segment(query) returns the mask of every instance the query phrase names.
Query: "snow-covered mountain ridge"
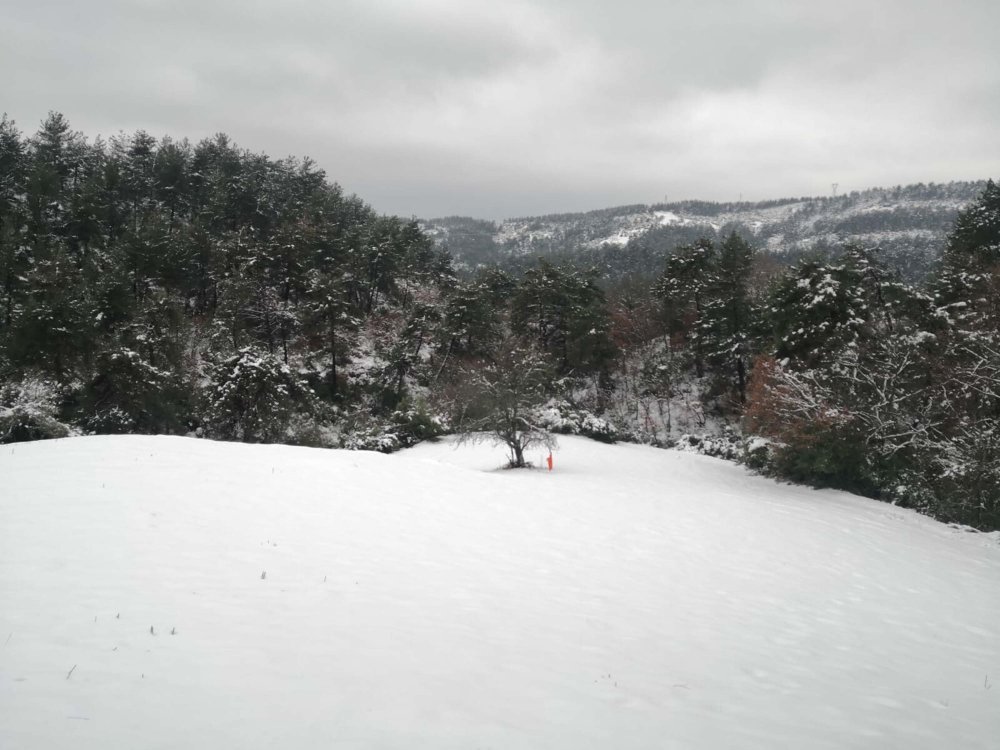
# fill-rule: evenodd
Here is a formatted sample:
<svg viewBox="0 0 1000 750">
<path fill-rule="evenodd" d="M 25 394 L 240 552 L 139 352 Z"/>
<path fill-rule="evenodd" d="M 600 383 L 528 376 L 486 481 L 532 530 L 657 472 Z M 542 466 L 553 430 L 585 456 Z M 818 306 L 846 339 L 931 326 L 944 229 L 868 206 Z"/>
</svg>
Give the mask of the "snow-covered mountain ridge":
<svg viewBox="0 0 1000 750">
<path fill-rule="evenodd" d="M 924 273 L 937 257 L 957 212 L 976 198 L 986 183 L 981 181 L 880 188 L 827 197 L 785 199 L 752 203 L 722 203 L 687 201 L 665 204 L 626 206 L 582 213 L 508 219 L 498 223 L 455 217 L 430 220 L 422 224 L 439 246 L 446 247 L 460 263 L 469 266 L 539 255 L 578 256 L 601 261 L 615 271 L 616 256 L 667 252 L 702 236 L 713 238 L 733 230 L 752 238 L 760 248 L 793 259 L 807 253 L 837 248 L 851 242 L 884 249 L 887 259 L 899 259 L 909 272 Z M 628 265 L 629 257 L 619 261 Z"/>
<path fill-rule="evenodd" d="M 216 442 L 172 437 L 109 436 L 3 445 L 0 461 L 0 748 L 36 749 L 350 747 L 753 748 L 994 748 L 1000 725 L 1000 550 L 996 534 L 971 534 L 905 510 L 843 493 L 778 484 L 730 463 L 678 452 L 561 437 L 553 471 L 497 471 L 503 450 L 428 443 L 393 455 Z"/>
</svg>

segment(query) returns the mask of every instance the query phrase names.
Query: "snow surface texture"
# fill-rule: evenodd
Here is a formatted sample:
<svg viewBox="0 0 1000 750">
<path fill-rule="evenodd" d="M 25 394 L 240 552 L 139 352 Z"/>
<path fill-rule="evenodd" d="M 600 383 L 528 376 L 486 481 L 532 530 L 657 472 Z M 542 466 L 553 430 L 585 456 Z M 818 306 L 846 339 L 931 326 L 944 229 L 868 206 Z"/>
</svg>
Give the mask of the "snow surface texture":
<svg viewBox="0 0 1000 750">
<path fill-rule="evenodd" d="M 2 446 L 0 464 L 0 747 L 5 748 L 502 748 L 996 748 L 1000 729 L 1000 552 L 996 535 L 971 534 L 890 506 L 844 494 L 776 484 L 716 459 L 629 445 L 612 446 L 561 437 L 553 471 L 494 471 L 504 458 L 501 449 L 426 444 L 397 455 L 217 443 L 183 438 L 95 437 Z"/>
</svg>

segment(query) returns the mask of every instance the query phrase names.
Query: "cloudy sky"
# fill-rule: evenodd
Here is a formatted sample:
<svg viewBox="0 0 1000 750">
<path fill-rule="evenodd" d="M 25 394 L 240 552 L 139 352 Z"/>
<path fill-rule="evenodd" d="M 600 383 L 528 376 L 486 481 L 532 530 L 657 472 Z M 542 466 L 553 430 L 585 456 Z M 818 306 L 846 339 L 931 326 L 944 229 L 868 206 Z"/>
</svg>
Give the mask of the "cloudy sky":
<svg viewBox="0 0 1000 750">
<path fill-rule="evenodd" d="M 880 185 L 1000 177 L 1000 3 L 995 0 L 840 0 L 836 3 L 786 0 L 499 0 L 94 0 L 5 0 L 0 29 L 0 109 L 32 133 L 49 110 L 58 110 L 89 137 L 139 129 L 196 140 L 222 130 L 251 151 L 312 156 L 332 178 L 385 212 L 426 217 L 455 214 L 494 218 L 690 198 L 725 200 L 828 194 L 835 181 L 843 191 Z"/>
</svg>

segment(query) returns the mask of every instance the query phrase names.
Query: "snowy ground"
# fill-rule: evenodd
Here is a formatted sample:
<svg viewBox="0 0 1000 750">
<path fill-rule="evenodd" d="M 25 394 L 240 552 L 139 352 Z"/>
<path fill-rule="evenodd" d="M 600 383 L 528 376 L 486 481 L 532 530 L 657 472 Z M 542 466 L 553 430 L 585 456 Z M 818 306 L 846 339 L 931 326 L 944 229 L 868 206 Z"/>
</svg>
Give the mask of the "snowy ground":
<svg viewBox="0 0 1000 750">
<path fill-rule="evenodd" d="M 503 456 L 496 449 L 427 445 L 393 456 L 164 438 L 102 437 L 0 447 L 0 749 L 242 748 L 996 748 L 1000 734 L 1000 545 L 996 536 L 965 533 L 897 508 L 847 495 L 776 484 L 714 459 L 635 446 L 609 446 L 563 437 L 553 473 L 495 471 Z"/>
</svg>

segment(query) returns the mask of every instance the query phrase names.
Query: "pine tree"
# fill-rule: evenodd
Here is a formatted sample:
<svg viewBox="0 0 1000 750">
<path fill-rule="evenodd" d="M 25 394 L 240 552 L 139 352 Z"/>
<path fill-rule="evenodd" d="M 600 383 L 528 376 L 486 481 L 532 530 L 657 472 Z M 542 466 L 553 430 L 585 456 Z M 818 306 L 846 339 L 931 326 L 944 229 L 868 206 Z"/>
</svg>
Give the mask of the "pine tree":
<svg viewBox="0 0 1000 750">
<path fill-rule="evenodd" d="M 687 246 L 679 247 L 667 258 L 663 272 L 653 288 L 654 295 L 661 301 L 664 321 L 668 333 L 677 337 L 682 345 L 690 349 L 697 376 L 701 378 L 705 373 L 705 349 L 701 337 L 708 292 L 716 259 L 716 252 L 712 242 L 706 239 Z"/>
<path fill-rule="evenodd" d="M 955 325 L 965 329 L 984 328 L 1000 330 L 1000 214 L 1000 186 L 990 179 L 978 200 L 959 214 L 942 258 L 942 270 L 936 288 L 938 302 L 943 312 L 953 317 Z"/>
<path fill-rule="evenodd" d="M 756 324 L 757 311 L 751 301 L 749 287 L 750 273 L 756 251 L 733 231 L 719 246 L 704 294 L 705 300 L 702 306 L 699 338 L 709 363 L 726 381 L 734 383 L 740 404 L 745 404 L 748 369 L 751 352 L 751 337 Z"/>
<path fill-rule="evenodd" d="M 80 366 L 86 365 L 96 346 L 97 317 L 92 292 L 86 281 L 86 271 L 53 239 L 51 246 L 45 247 L 41 257 L 36 258 L 31 270 L 25 278 L 29 290 L 12 323 L 10 350 L 13 358 L 22 367 L 35 367 L 49 373 L 60 383 L 69 383 Z"/>
<path fill-rule="evenodd" d="M 360 321 L 352 315 L 346 284 L 337 272 L 325 272 L 314 268 L 308 276 L 304 318 L 304 327 L 307 334 L 319 342 L 318 350 L 322 352 L 327 361 L 325 380 L 330 397 L 339 397 L 338 365 L 346 360 L 352 339 Z"/>
<path fill-rule="evenodd" d="M 296 412 L 309 411 L 313 406 L 313 395 L 307 386 L 278 357 L 247 346 L 215 367 L 208 393 L 207 426 L 210 433 L 216 437 L 247 442 L 280 442 L 287 432 Z"/>
<path fill-rule="evenodd" d="M 932 478 L 936 501 L 953 519 L 987 528 L 1000 528 L 1000 397 L 1000 187 L 990 179 L 978 200 L 959 214 L 945 250 L 935 298 L 939 313 L 946 323 L 942 334 L 940 370 L 951 375 L 945 399 L 941 399 L 940 410 L 946 423 L 945 435 L 927 465 L 938 467 Z"/>
<path fill-rule="evenodd" d="M 541 259 L 536 267 L 525 272 L 512 301 L 511 327 L 516 334 L 529 337 L 534 340 L 540 349 L 550 355 L 558 362 L 560 373 L 581 372 L 598 372 L 604 370 L 614 357 L 615 352 L 610 337 L 610 316 L 603 292 L 596 283 L 597 271 L 593 269 L 583 272 L 560 268 Z"/>
<path fill-rule="evenodd" d="M 30 266 L 30 258 L 24 246 L 24 235 L 27 224 L 27 216 L 19 198 L 26 190 L 27 155 L 19 132 L 12 121 L 4 114 L 0 119 L 0 293 L 2 297 L 0 301 L 0 344 L 9 337 L 10 330 L 23 283 L 22 279 Z"/>
<path fill-rule="evenodd" d="M 406 397 L 406 378 L 414 372 L 421 360 L 421 354 L 436 337 L 441 318 L 438 308 L 424 303 L 414 303 L 411 308 L 402 328 L 388 347 L 383 358 L 388 362 L 382 378 L 380 402 L 383 409 L 393 409 Z"/>
<path fill-rule="evenodd" d="M 142 433 L 151 434 L 176 432 L 182 427 L 186 404 L 179 370 L 159 369 L 137 351 L 123 346 L 100 355 L 96 360 L 93 377 L 86 390 L 85 405 L 88 415 L 85 421 L 87 429 L 104 434 Z"/>
</svg>

